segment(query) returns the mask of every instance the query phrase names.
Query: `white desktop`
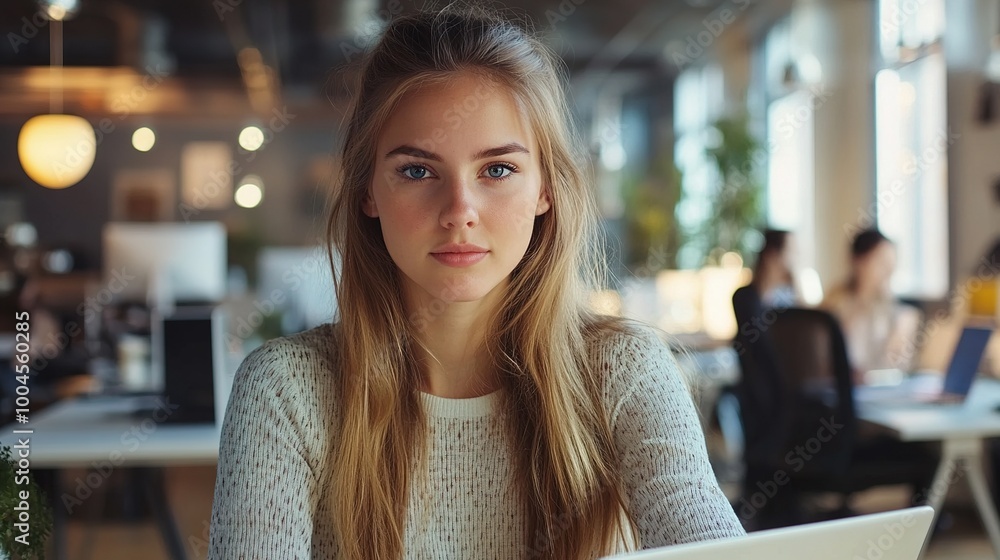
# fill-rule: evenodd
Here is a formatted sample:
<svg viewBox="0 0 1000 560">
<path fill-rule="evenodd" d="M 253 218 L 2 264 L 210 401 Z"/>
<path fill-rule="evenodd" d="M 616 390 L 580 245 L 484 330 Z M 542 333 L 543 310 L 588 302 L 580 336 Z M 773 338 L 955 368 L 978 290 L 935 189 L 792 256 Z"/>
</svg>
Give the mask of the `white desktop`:
<svg viewBox="0 0 1000 560">
<path fill-rule="evenodd" d="M 224 223 L 212 221 L 186 223 L 151 223 L 115 222 L 106 224 L 103 233 L 103 254 L 104 289 L 112 294 L 110 305 L 136 304 L 147 309 L 149 320 L 148 330 L 142 329 L 134 333 L 118 333 L 117 346 L 137 340 L 150 349 L 138 358 L 144 365 L 141 373 L 129 377 L 120 362 L 118 393 L 162 393 L 184 402 L 184 414 L 176 414 L 177 419 L 190 422 L 221 423 L 211 412 L 224 413 L 231 376 L 220 357 L 226 354 L 225 335 L 226 315 L 221 306 L 227 295 L 227 238 Z"/>
</svg>

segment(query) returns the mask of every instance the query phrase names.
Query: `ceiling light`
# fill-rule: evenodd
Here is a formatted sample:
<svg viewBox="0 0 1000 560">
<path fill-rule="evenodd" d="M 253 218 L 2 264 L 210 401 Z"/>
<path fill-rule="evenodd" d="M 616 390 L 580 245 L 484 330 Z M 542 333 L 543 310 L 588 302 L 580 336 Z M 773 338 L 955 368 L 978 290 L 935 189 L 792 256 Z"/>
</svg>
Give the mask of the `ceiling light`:
<svg viewBox="0 0 1000 560">
<path fill-rule="evenodd" d="M 143 127 L 136 129 L 132 136 L 132 144 L 135 149 L 141 152 L 148 152 L 154 146 L 156 139 L 154 131 L 148 127 Z"/>
<path fill-rule="evenodd" d="M 18 138 L 18 156 L 23 169 L 30 178 L 42 186 L 55 189 L 66 188 L 79 182 L 91 170 L 96 154 L 96 135 L 90 123 L 79 116 L 62 114 L 62 83 L 50 89 L 51 114 L 32 117 L 21 128 Z M 62 21 L 57 19 L 50 23 L 50 65 L 55 76 L 61 82 L 62 68 Z M 58 5 L 67 11 L 75 5 L 71 2 L 51 2 L 52 7 Z"/>
<path fill-rule="evenodd" d="M 264 144 L 264 135 L 262 130 L 256 126 L 248 126 L 242 130 L 239 136 L 239 143 L 242 148 L 248 151 L 256 151 Z"/>
<path fill-rule="evenodd" d="M 23 169 L 32 180 L 45 187 L 56 189 L 66 188 L 79 182 L 89 171 L 94 161 L 96 153 L 96 134 L 88 121 L 79 116 L 63 114 L 48 114 L 32 117 L 22 126 L 18 138 L 18 156 Z"/>
<path fill-rule="evenodd" d="M 258 175 L 248 175 L 239 182 L 239 186 L 234 194 L 234 199 L 236 204 L 244 208 L 253 208 L 258 206 L 262 200 L 263 196 L 263 181 Z"/>
<path fill-rule="evenodd" d="M 39 0 L 38 4 L 43 13 L 51 20 L 56 21 L 62 21 L 73 17 L 79 9 L 79 0 Z"/>
<path fill-rule="evenodd" d="M 240 206 L 246 208 L 253 208 L 258 206 L 262 200 L 263 194 L 261 188 L 254 184 L 247 183 L 240 186 L 236 191 L 234 197 L 236 203 Z"/>
</svg>

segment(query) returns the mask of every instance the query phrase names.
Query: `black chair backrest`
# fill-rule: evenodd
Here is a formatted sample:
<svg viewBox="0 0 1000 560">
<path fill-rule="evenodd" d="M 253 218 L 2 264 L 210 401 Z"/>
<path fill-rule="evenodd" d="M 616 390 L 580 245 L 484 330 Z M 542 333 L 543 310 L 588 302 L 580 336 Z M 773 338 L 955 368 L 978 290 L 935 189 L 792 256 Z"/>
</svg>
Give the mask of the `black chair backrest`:
<svg viewBox="0 0 1000 560">
<path fill-rule="evenodd" d="M 785 452 L 784 463 L 802 476 L 846 476 L 857 433 L 857 424 L 850 367 L 844 337 L 837 319 L 827 312 L 815 309 L 790 308 L 775 311 L 774 320 L 764 333 L 773 348 L 782 390 L 781 402 L 785 409 L 781 415 L 785 440 L 781 447 Z"/>
</svg>

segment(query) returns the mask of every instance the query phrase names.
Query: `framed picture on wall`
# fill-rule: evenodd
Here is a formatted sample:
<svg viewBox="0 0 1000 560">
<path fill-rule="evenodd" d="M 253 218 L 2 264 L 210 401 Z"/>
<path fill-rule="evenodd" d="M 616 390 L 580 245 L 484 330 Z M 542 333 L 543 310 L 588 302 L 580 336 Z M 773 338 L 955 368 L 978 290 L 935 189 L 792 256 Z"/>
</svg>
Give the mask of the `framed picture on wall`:
<svg viewBox="0 0 1000 560">
<path fill-rule="evenodd" d="M 233 199 L 232 152 L 230 145 L 225 142 L 200 141 L 188 143 L 182 148 L 181 159 L 181 171 L 182 175 L 181 196 L 186 212 L 196 212 L 202 210 L 220 210 L 228 208 Z"/>
<path fill-rule="evenodd" d="M 133 221 L 140 222 L 173 221 L 176 202 L 176 176 L 170 169 L 142 169 L 140 170 L 122 170 L 116 173 L 113 181 L 110 213 L 112 221 Z"/>
</svg>

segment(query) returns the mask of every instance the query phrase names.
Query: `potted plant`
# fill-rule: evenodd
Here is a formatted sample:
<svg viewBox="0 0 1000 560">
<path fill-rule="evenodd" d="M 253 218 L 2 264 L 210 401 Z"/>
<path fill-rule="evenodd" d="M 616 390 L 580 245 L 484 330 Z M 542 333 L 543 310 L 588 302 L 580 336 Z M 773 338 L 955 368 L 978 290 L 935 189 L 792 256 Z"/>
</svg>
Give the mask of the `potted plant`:
<svg viewBox="0 0 1000 560">
<path fill-rule="evenodd" d="M 651 276 L 660 270 L 675 267 L 675 256 L 681 241 L 679 228 L 674 216 L 680 193 L 681 174 L 667 155 L 658 159 L 649 171 L 640 177 L 632 177 L 624 181 L 623 194 L 625 205 L 625 227 L 628 240 L 628 248 L 623 261 L 633 274 L 641 276 Z"/>
<path fill-rule="evenodd" d="M 753 232 L 761 224 L 763 217 L 762 205 L 764 188 L 761 178 L 761 165 L 765 159 L 759 143 L 750 132 L 747 118 L 743 116 L 721 118 L 715 122 L 708 133 L 714 140 L 706 149 L 706 155 L 714 168 L 716 181 L 708 202 L 707 219 L 687 231 L 684 241 L 686 250 L 694 249 L 699 256 L 699 265 L 716 265 L 723 253 L 737 252 L 745 262 L 751 262 L 756 248 L 756 239 Z M 693 195 L 685 194 L 685 198 Z"/>
<path fill-rule="evenodd" d="M 0 446 L 0 524 L 0 559 L 21 560 L 43 560 L 45 556 L 45 545 L 53 526 L 52 514 L 45 495 L 29 476 L 18 474 L 18 461 L 13 455 L 10 446 Z M 27 535 L 18 527 L 19 517 L 24 511 L 28 512 L 29 518 L 27 524 L 29 530 Z"/>
</svg>

